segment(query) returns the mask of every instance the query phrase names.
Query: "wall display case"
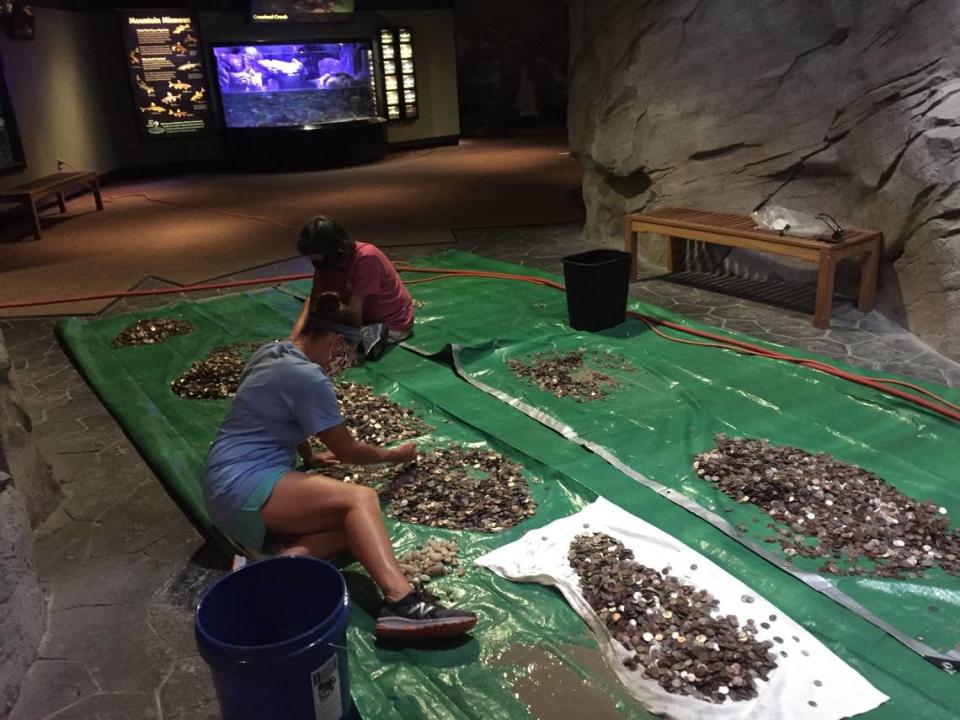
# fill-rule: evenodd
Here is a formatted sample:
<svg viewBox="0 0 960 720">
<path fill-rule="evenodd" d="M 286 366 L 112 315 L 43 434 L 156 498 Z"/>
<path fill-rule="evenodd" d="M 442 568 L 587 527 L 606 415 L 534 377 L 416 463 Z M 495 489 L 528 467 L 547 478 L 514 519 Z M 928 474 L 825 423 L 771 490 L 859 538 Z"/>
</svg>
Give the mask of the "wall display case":
<svg viewBox="0 0 960 720">
<path fill-rule="evenodd" d="M 5 80 L 2 58 L 0 58 L 0 173 L 18 172 L 26 167 L 25 156 L 19 133 L 12 103 Z"/>
<path fill-rule="evenodd" d="M 379 33 L 381 71 L 384 79 L 385 114 L 388 120 L 405 120 L 416 119 L 419 115 L 419 100 L 416 86 L 414 56 L 412 33 L 409 28 L 382 28 Z"/>
<path fill-rule="evenodd" d="M 275 43 L 257 42 L 245 44 L 212 44 L 212 50 L 225 128 L 305 127 L 377 117 L 376 91 L 372 68 L 372 40 L 366 38 L 355 41 Z"/>
<path fill-rule="evenodd" d="M 127 66 L 137 114 L 141 136 L 146 139 L 205 134 L 213 129 L 213 120 L 197 19 L 195 14 L 177 11 L 126 11 L 121 13 L 121 19 Z"/>
</svg>

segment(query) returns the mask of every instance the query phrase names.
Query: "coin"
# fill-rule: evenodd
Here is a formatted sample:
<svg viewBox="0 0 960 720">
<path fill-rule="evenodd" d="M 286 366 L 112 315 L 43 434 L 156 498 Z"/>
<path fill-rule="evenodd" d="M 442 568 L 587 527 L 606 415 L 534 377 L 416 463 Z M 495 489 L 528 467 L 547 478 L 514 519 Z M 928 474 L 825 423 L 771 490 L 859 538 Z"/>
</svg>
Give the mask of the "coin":
<svg viewBox="0 0 960 720">
<path fill-rule="evenodd" d="M 171 383 L 171 390 L 185 399 L 221 399 L 233 397 L 236 393 L 242 372 L 250 354 L 263 345 L 262 341 L 235 343 L 231 345 L 216 348 L 202 359 L 192 364 L 190 368 Z"/>
<path fill-rule="evenodd" d="M 111 345 L 115 348 L 143 345 L 157 344 L 174 335 L 184 335 L 193 332 L 196 328 L 190 323 L 185 321 L 162 317 L 153 317 L 137 321 L 127 326 L 113 338 Z"/>
<path fill-rule="evenodd" d="M 548 352 L 535 354 L 526 359 L 512 358 L 506 362 L 517 376 L 560 398 L 568 397 L 578 402 L 584 402 L 605 399 L 621 382 L 604 370 L 616 369 L 628 372 L 634 371 L 632 365 L 624 359 L 610 354 L 588 350 L 582 347 L 570 352 Z"/>
<path fill-rule="evenodd" d="M 696 588 L 671 575 L 668 568 L 658 571 L 638 563 L 632 552 L 616 539 L 603 533 L 586 533 L 576 536 L 568 550 L 568 561 L 578 576 L 581 593 L 600 618 L 613 638 L 631 654 L 623 663 L 628 669 L 641 672 L 667 692 L 691 696 L 714 703 L 746 700 L 757 696 L 756 680 L 766 678 L 777 666 L 776 657 L 770 653 L 771 641 L 757 641 L 755 623 L 750 619 L 741 626 L 733 615 L 720 615 L 717 601 L 708 591 Z M 636 587 L 646 588 L 642 594 Z"/>
<path fill-rule="evenodd" d="M 696 456 L 693 462 L 696 473 L 731 498 L 758 506 L 777 522 L 769 524 L 777 534 L 763 539 L 779 543 L 786 557 L 823 558 L 820 572 L 838 575 L 860 575 L 869 573 L 876 577 L 921 577 L 928 568 L 939 567 L 951 574 L 960 574 L 960 532 L 950 529 L 950 519 L 941 505 L 909 497 L 872 472 L 825 454 L 812 454 L 798 448 L 769 445 L 765 440 L 716 436 L 716 447 Z"/>
</svg>

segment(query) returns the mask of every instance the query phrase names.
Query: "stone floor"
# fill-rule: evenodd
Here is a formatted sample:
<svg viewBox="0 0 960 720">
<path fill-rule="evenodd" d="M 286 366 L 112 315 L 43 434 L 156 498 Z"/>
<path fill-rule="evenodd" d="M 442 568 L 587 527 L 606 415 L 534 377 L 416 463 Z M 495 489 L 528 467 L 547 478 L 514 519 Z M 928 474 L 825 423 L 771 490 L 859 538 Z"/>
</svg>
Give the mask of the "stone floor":
<svg viewBox="0 0 960 720">
<path fill-rule="evenodd" d="M 50 621 L 37 662 L 28 675 L 10 720 L 64 720 L 153 718 L 167 720 L 197 720 L 219 717 L 208 671 L 196 652 L 192 631 L 192 609 L 205 588 L 225 571 L 226 560 L 209 547 L 181 514 L 115 422 L 70 363 L 53 334 L 55 318 L 0 321 L 37 439 L 64 486 L 66 501 L 36 532 L 37 564 L 49 597 Z M 830 331 L 813 329 L 808 311 L 787 310 L 716 292 L 729 286 L 713 278 L 679 277 L 672 283 L 647 272 L 648 278 L 631 286 L 633 296 L 709 324 L 783 344 L 798 346 L 860 366 L 913 376 L 960 388 L 960 365 L 942 357 L 878 314 L 861 315 L 846 302 L 839 302 Z M 560 272 L 562 256 L 587 248 L 575 225 L 459 231 L 457 249 Z M 182 298 L 176 294 L 118 302 L 105 312 L 115 313 L 162 305 Z M 295 259 L 243 273 L 247 278 L 310 270 L 306 261 Z M 441 248 L 396 248 L 394 258 L 413 258 Z M 169 286 L 152 278 L 141 284 L 144 289 Z"/>
</svg>

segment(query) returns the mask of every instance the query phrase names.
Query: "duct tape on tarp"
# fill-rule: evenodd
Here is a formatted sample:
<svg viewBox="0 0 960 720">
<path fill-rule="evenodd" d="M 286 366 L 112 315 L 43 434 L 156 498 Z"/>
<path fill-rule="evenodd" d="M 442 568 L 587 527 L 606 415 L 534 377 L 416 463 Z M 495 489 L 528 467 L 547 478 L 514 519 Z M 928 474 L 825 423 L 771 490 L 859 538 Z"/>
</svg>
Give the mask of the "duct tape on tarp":
<svg viewBox="0 0 960 720">
<path fill-rule="evenodd" d="M 714 563 L 662 531 L 601 498 L 579 512 L 524 535 L 521 539 L 481 556 L 475 562 L 510 580 L 555 586 L 594 632 L 607 662 L 631 694 L 649 711 L 678 720 L 698 720 L 707 717 L 723 720 L 831 720 L 858 715 L 878 707 L 888 699 L 794 620 Z M 614 639 L 580 592 L 578 577 L 568 561 L 568 552 L 574 537 L 585 532 L 603 532 L 621 541 L 641 564 L 654 568 L 668 567 L 679 580 L 711 593 L 719 602 L 719 614 L 735 614 L 742 620 L 777 616 L 769 629 L 758 628 L 757 640 L 782 639 L 783 644 L 775 644 L 777 667 L 770 673 L 768 681 L 757 680 L 758 697 L 751 700 L 718 704 L 688 696 L 667 693 L 652 679 L 626 668 L 623 661 L 634 655 Z"/>
</svg>

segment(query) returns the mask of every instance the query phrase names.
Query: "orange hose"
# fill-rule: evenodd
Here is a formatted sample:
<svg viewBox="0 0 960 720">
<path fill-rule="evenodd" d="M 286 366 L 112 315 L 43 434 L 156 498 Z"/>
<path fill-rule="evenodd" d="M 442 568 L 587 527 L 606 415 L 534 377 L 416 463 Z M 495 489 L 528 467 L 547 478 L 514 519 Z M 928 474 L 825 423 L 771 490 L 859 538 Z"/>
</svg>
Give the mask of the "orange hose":
<svg viewBox="0 0 960 720">
<path fill-rule="evenodd" d="M 313 273 L 275 276 L 256 279 L 192 285 L 170 288 L 147 290 L 135 290 L 89 295 L 73 296 L 51 299 L 38 299 L 0 304 L 0 309 L 7 309 L 97 300 L 159 295 L 248 286 L 262 284 L 271 284 L 313 278 Z"/>
<path fill-rule="evenodd" d="M 711 342 L 701 343 L 675 338 L 659 331 L 657 335 L 671 341 L 733 351 L 779 361 L 794 363 L 897 397 L 956 421 L 960 421 L 960 407 L 941 397 L 918 386 L 903 381 L 878 379 L 846 371 L 824 362 L 796 357 L 768 349 L 761 346 L 689 327 L 632 311 L 627 311 L 629 316 L 644 321 L 652 328 L 654 324 L 706 339 Z M 523 281 L 563 290 L 564 286 L 559 283 L 538 277 L 504 273 L 477 271 L 459 271 L 446 268 L 431 268 L 403 266 L 402 271 L 407 272 L 430 273 L 446 276 L 477 277 Z M 933 399 L 937 404 L 926 399 L 889 386 L 893 384 L 910 387 Z"/>
<path fill-rule="evenodd" d="M 953 403 L 917 385 L 899 380 L 874 378 L 846 371 L 821 361 L 799 358 L 753 344 L 709 332 L 688 327 L 633 311 L 627 311 L 629 316 L 643 321 L 659 336 L 672 342 L 731 351 L 801 365 L 902 399 L 956 421 L 960 421 L 960 406 Z M 0 309 L 5 309 L 105 299 L 158 295 L 276 283 L 312 278 L 313 273 L 266 277 L 258 279 L 194 285 L 166 289 L 129 291 L 63 298 L 23 301 L 0 304 Z M 393 264 L 399 271 L 428 274 L 436 276 L 422 280 L 408 281 L 408 285 L 455 277 L 483 278 L 526 282 L 565 291 L 565 285 L 540 277 L 508 273 L 444 268 L 416 267 L 405 261 L 397 261 Z M 673 337 L 656 329 L 657 325 L 707 340 L 709 342 L 698 342 Z M 917 391 L 926 397 L 920 397 L 891 386 L 896 385 Z"/>
</svg>

